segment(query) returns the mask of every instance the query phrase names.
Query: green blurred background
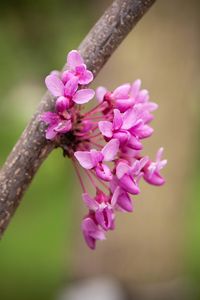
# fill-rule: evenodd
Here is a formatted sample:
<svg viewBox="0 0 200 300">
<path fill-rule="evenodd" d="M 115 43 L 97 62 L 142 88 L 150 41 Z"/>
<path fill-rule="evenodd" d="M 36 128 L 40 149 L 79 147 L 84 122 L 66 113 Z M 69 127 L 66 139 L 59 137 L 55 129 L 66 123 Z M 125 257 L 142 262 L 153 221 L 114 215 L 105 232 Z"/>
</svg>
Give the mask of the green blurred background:
<svg viewBox="0 0 200 300">
<path fill-rule="evenodd" d="M 199 140 L 199 81 L 200 77 L 199 44 L 199 26 L 200 22 L 199 1 L 160 0 L 145 17 L 120 47 L 100 74 L 94 85 L 101 84 L 113 88 L 122 82 L 131 81 L 139 77 L 143 78 L 144 86 L 150 90 L 153 100 L 159 103 L 160 107 L 154 120 L 155 137 L 145 143 L 147 151 L 153 156 L 159 146 L 164 145 L 169 163 L 164 173 L 167 180 L 166 186 L 160 189 L 144 186 L 144 194 L 139 197 L 134 215 L 119 216 L 119 221 L 116 232 L 92 254 L 84 245 L 80 232 L 79 224 L 84 211 L 77 182 L 69 161 L 63 158 L 60 149 L 53 152 L 45 162 L 34 179 L 1 242 L 0 249 L 0 300 L 24 299 L 55 299 L 61 288 L 71 279 L 103 274 L 114 276 L 125 282 L 133 289 L 148 284 L 172 281 L 178 279 L 189 282 L 190 287 L 197 287 L 200 279 L 200 201 Z M 111 1 L 106 1 L 26 0 L 0 2 L 0 120 L 0 161 L 2 165 L 36 108 L 45 90 L 44 78 L 52 69 L 60 69 L 64 63 L 67 52 L 76 48 L 87 32 Z"/>
</svg>

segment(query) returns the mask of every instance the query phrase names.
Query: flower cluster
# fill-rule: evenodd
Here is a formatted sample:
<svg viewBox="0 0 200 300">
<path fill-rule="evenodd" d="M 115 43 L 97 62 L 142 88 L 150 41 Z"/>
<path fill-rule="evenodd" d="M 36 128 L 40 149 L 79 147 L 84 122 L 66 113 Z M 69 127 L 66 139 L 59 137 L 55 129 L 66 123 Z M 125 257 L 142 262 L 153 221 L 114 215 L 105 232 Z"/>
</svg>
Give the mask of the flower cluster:
<svg viewBox="0 0 200 300">
<path fill-rule="evenodd" d="M 133 203 L 131 197 L 140 193 L 139 183 L 142 178 L 149 183 L 158 186 L 164 184 L 164 180 L 159 171 L 166 165 L 167 161 L 162 159 L 163 148 L 159 148 L 155 161 L 150 160 L 148 156 L 144 156 L 140 153 L 143 148 L 142 140 L 151 136 L 154 130 L 149 125 L 153 117 L 152 112 L 157 108 L 157 104 L 149 101 L 149 94 L 147 90 L 141 89 L 141 81 L 137 80 L 131 84 L 123 84 L 111 92 L 100 86 L 96 91 L 97 105 L 85 113 L 81 105 L 90 101 L 96 95 L 93 90 L 86 87 L 93 79 L 93 74 L 88 70 L 81 56 L 78 51 L 74 50 L 67 55 L 67 70 L 61 73 L 54 71 L 45 79 L 47 88 L 55 98 L 55 112 L 46 112 L 40 117 L 47 125 L 46 138 L 50 140 L 58 140 L 66 155 L 71 159 L 83 190 L 82 198 L 88 209 L 88 213 L 83 219 L 81 228 L 86 242 L 90 248 L 94 250 L 97 240 L 104 240 L 106 232 L 115 228 L 115 211 L 128 212 L 133 212 Z M 82 177 L 87 177 L 91 184 L 93 196 L 88 192 Z"/>
</svg>

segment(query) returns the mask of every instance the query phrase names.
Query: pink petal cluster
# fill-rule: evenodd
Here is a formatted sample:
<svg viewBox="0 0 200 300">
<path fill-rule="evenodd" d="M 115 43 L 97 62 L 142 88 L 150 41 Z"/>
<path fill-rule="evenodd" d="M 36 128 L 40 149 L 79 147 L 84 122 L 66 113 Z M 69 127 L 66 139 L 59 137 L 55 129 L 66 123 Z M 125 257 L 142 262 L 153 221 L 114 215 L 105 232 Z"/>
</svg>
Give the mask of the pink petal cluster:
<svg viewBox="0 0 200 300">
<path fill-rule="evenodd" d="M 152 135 L 153 130 L 150 124 L 153 118 L 152 112 L 157 108 L 157 104 L 150 102 L 148 90 L 141 89 L 141 81 L 137 80 L 131 84 L 123 84 L 111 92 L 100 86 L 96 91 L 97 105 L 86 112 L 81 107 L 95 96 L 95 91 L 84 86 L 93 81 L 93 74 L 88 70 L 81 56 L 78 51 L 72 50 L 67 57 L 67 70 L 61 73 L 53 72 L 47 76 L 45 82 L 48 89 L 55 98 L 55 112 L 46 112 L 40 117 L 47 125 L 46 138 L 50 140 L 60 139 L 60 143 L 66 155 L 71 159 L 83 190 L 82 198 L 88 209 L 88 213 L 84 218 L 81 226 L 84 238 L 87 244 L 91 249 L 95 248 L 97 240 L 104 240 L 106 232 L 115 228 L 115 217 L 116 211 L 127 212 L 133 212 L 133 198 L 140 193 L 139 180 L 143 179 L 149 183 L 158 186 L 164 184 L 165 181 L 159 171 L 166 165 L 167 161 L 162 159 L 163 148 L 159 148 L 155 161 L 150 160 L 148 156 L 142 155 L 143 145 L 142 141 Z M 89 192 L 84 183 L 85 177 L 90 181 L 93 191 Z"/>
<path fill-rule="evenodd" d="M 61 75 L 55 71 L 46 77 L 45 82 L 47 87 L 50 92 L 55 98 L 55 113 L 47 112 L 41 116 L 41 120 L 49 125 L 46 132 L 46 138 L 51 140 L 55 138 L 58 134 L 65 133 L 69 132 L 72 128 L 72 124 L 74 121 L 74 116 L 77 108 L 74 106 L 77 104 L 84 104 L 88 102 L 93 98 L 95 94 L 94 89 L 82 88 L 93 80 L 93 75 L 86 67 L 81 56 L 76 50 L 72 50 L 67 57 L 67 64 L 69 68 L 68 70 L 63 72 Z M 79 85 L 83 86 L 81 89 L 78 89 Z"/>
</svg>

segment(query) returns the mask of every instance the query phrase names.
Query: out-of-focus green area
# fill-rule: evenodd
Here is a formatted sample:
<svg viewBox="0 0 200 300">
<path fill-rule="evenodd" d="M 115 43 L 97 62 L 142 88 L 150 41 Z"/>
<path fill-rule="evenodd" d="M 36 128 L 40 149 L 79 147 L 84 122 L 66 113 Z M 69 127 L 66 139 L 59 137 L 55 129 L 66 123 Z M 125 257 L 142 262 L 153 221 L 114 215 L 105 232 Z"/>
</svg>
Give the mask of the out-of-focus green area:
<svg viewBox="0 0 200 300">
<path fill-rule="evenodd" d="M 190 183 L 190 187 L 188 190 L 187 198 L 193 203 L 187 203 L 186 208 L 188 215 L 187 214 L 186 241 L 186 252 L 187 264 L 188 268 L 187 269 L 191 277 L 197 284 L 199 287 L 200 275 L 200 174 L 199 170 L 200 160 L 197 156 L 196 161 L 198 167 L 189 181 Z M 199 292 L 198 297 L 200 294 L 200 287 Z"/>
<path fill-rule="evenodd" d="M 200 93 L 198 82 L 200 78 L 200 65 L 197 53 L 199 42 L 197 35 L 199 2 L 195 0 L 190 1 L 174 0 L 166 1 L 160 0 L 135 30 L 126 40 L 97 79 L 97 83 L 112 88 L 123 82 L 130 81 L 140 77 L 144 80 L 144 87 L 151 88 L 151 95 L 160 105 L 153 125 L 156 129 L 148 150 L 153 154 L 162 143 L 166 150 L 166 157 L 169 161 L 166 171 L 167 184 L 160 189 L 144 186 L 144 193 L 136 204 L 136 210 L 133 215 L 120 216 L 116 231 L 112 233 L 104 244 L 99 246 L 96 252 L 91 254 L 82 241 L 79 228 L 75 228 L 81 221 L 73 222 L 77 218 L 74 203 L 81 203 L 80 197 L 74 196 L 74 190 L 79 190 L 76 186 L 75 175 L 68 160 L 63 158 L 60 150 L 54 151 L 45 162 L 35 177 L 0 244 L 0 300 L 30 299 L 54 300 L 59 288 L 64 286 L 65 279 L 78 275 L 83 276 L 102 273 L 120 276 L 129 283 L 156 280 L 172 280 L 176 276 L 191 278 L 198 283 L 200 278 L 200 198 L 199 145 L 196 141 L 199 135 L 199 118 L 195 119 L 199 111 L 197 104 Z M 0 164 L 2 165 L 36 108 L 45 90 L 44 78 L 53 69 L 61 68 L 68 51 L 76 48 L 102 10 L 111 1 L 87 1 L 41 0 L 37 1 L 25 0 L 13 1 L 1 2 L 0 8 Z M 74 241 L 77 232 L 78 248 Z M 180 258 L 181 264 L 176 262 Z"/>
</svg>

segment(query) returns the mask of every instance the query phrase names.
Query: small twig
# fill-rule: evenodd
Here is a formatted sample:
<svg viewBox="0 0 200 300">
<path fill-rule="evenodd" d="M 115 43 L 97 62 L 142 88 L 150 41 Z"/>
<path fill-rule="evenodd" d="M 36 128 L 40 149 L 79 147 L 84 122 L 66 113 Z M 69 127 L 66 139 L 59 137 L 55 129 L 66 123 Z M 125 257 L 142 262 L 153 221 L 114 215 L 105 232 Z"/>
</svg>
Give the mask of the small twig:
<svg viewBox="0 0 200 300">
<path fill-rule="evenodd" d="M 43 123 L 39 121 L 38 116 L 45 111 L 53 110 L 54 104 L 54 100 L 48 92 L 47 92 L 43 98 L 35 114 L 19 139 L 6 161 L 0 172 L 0 237 L 3 234 L 23 195 L 41 164 L 55 147 L 54 142 L 48 142 L 45 138 L 45 127 Z M 86 63 L 88 68 L 92 71 L 95 77 L 103 66 L 121 42 L 156 0 L 115 0 L 91 30 L 78 48 Z"/>
</svg>

